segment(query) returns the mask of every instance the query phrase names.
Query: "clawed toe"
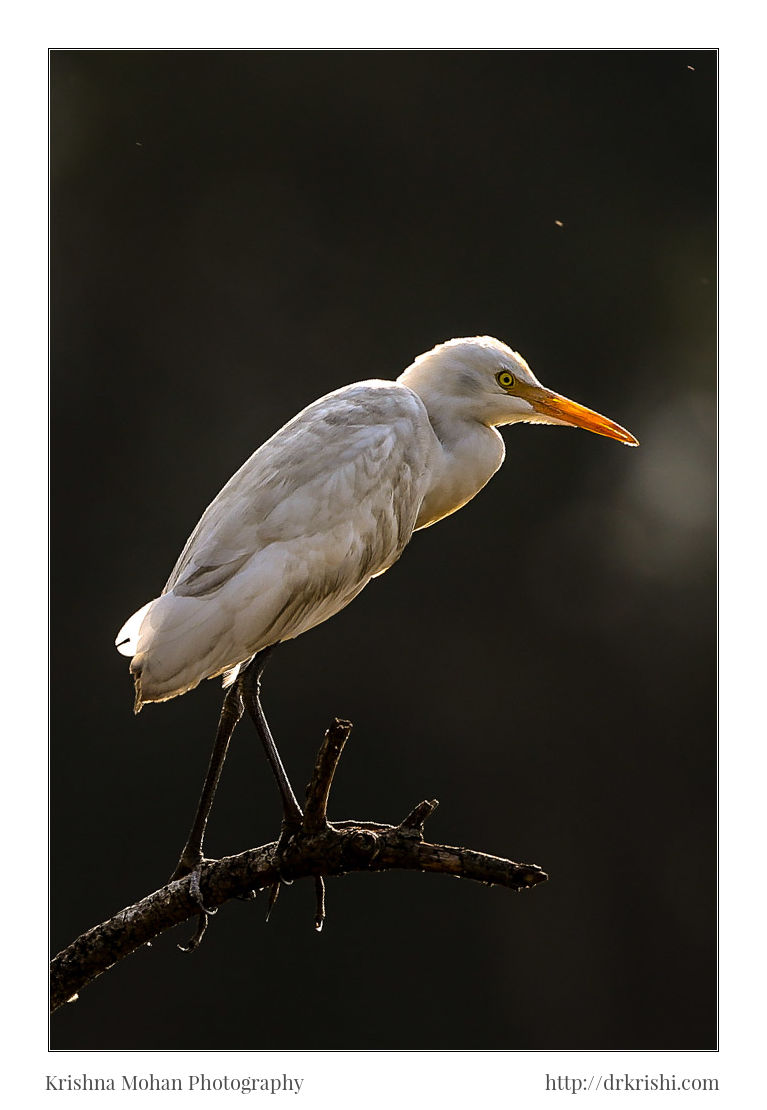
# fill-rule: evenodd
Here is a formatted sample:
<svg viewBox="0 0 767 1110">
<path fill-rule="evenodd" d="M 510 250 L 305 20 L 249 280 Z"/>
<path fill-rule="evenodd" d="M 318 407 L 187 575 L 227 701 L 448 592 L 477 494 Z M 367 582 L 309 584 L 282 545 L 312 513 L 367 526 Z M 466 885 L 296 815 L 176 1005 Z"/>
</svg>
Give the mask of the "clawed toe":
<svg viewBox="0 0 767 1110">
<path fill-rule="evenodd" d="M 203 864 L 209 861 L 204 858 L 200 852 L 195 858 L 191 858 L 185 849 L 169 881 L 171 882 L 183 879 L 189 876 L 188 892 L 190 896 L 199 908 L 197 931 L 187 943 L 176 945 L 183 952 L 190 952 L 195 950 L 201 942 L 207 928 L 208 917 L 217 912 L 217 907 L 210 907 L 205 904 L 200 886 L 201 872 Z"/>
<path fill-rule="evenodd" d="M 208 912 L 203 912 L 198 915 L 198 923 L 196 932 L 186 944 L 177 944 L 178 949 L 182 952 L 186 953 L 194 951 L 200 944 L 207 929 L 208 916 Z"/>
<path fill-rule="evenodd" d="M 201 870 L 197 868 L 191 872 L 189 886 L 189 892 L 203 913 L 209 916 L 217 913 L 217 907 L 207 907 L 204 903 L 200 886 Z"/>
<path fill-rule="evenodd" d="M 200 887 L 201 865 L 205 861 L 201 860 L 199 866 L 189 871 L 187 865 L 180 862 L 179 866 L 174 873 L 173 879 L 183 878 L 189 873 L 189 882 L 188 886 L 189 894 L 199 908 L 197 929 L 192 938 L 186 943 L 176 945 L 181 952 L 193 952 L 200 944 L 206 931 L 209 917 L 218 912 L 216 907 L 209 907 L 205 905 Z"/>
<path fill-rule="evenodd" d="M 201 910 L 208 914 L 213 914 L 217 912 L 217 908 L 210 908 L 205 905 L 202 896 L 200 886 L 201 871 L 204 864 L 212 861 L 208 860 L 199 853 L 194 857 L 189 856 L 185 850 L 168 882 L 172 882 L 190 876 L 189 891 Z"/>
</svg>

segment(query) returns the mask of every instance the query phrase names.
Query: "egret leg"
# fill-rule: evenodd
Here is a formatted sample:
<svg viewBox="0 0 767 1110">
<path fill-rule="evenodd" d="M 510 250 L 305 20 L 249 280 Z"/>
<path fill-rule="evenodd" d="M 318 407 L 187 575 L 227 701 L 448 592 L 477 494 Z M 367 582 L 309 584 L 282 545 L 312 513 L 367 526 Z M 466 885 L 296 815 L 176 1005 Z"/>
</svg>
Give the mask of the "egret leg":
<svg viewBox="0 0 767 1110">
<path fill-rule="evenodd" d="M 191 830 L 175 871 L 171 877 L 171 881 L 181 878 L 198 870 L 203 859 L 202 846 L 207 823 L 233 732 L 243 713 L 243 702 L 238 683 L 234 683 L 228 691 L 224 699 L 215 741 L 206 777 Z"/>
<path fill-rule="evenodd" d="M 261 676 L 272 647 L 260 651 L 241 673 L 238 682 L 243 702 L 254 722 L 265 749 L 267 757 L 278 784 L 283 803 L 283 827 L 287 830 L 300 826 L 303 819 L 303 814 L 289 780 L 264 714 L 260 699 Z"/>
</svg>

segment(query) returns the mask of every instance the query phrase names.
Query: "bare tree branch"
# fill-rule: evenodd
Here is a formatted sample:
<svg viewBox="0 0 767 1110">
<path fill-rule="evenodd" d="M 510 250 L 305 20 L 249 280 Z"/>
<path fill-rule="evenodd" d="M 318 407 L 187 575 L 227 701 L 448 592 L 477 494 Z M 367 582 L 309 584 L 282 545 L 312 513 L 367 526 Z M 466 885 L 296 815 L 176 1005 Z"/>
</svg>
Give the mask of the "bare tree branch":
<svg viewBox="0 0 767 1110">
<path fill-rule="evenodd" d="M 303 825 L 298 832 L 274 842 L 217 861 L 205 860 L 199 872 L 172 882 L 83 934 L 54 958 L 51 964 L 51 1012 L 76 996 L 80 990 L 118 962 L 165 931 L 197 915 L 201 917 L 197 933 L 189 947 L 196 947 L 204 932 L 207 913 L 201 914 L 201 904 L 212 912 L 230 899 L 252 896 L 252 892 L 271 888 L 271 908 L 282 880 L 314 877 L 317 894 L 316 928 L 321 929 L 325 916 L 325 878 L 356 871 L 413 870 L 437 872 L 521 891 L 546 880 L 547 876 L 537 865 L 519 863 L 465 848 L 429 843 L 423 839 L 423 824 L 438 806 L 436 800 L 420 802 L 398 826 L 357 820 L 327 823 L 327 802 L 334 774 L 351 728 L 350 722 L 335 720 L 325 734 L 309 786 Z"/>
</svg>

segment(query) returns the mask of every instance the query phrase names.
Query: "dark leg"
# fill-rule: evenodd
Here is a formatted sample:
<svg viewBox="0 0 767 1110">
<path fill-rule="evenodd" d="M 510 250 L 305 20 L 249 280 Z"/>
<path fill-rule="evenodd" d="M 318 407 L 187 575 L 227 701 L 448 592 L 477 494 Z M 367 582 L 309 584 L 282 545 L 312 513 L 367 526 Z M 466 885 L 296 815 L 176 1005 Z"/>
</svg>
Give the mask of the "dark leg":
<svg viewBox="0 0 767 1110">
<path fill-rule="evenodd" d="M 226 694 L 222 708 L 215 743 L 193 825 L 175 871 L 171 877 L 171 882 L 197 870 L 203 860 L 202 847 L 206 826 L 232 734 L 243 713 L 243 703 L 238 682 L 236 681 Z"/>
<path fill-rule="evenodd" d="M 283 803 L 283 828 L 287 830 L 300 826 L 303 819 L 303 813 L 298 803 L 286 773 L 263 711 L 260 699 L 260 688 L 261 676 L 271 648 L 266 648 L 255 656 L 251 662 L 241 673 L 238 679 L 238 684 L 243 702 L 254 722 L 265 749 L 267 757 L 278 784 Z"/>
</svg>

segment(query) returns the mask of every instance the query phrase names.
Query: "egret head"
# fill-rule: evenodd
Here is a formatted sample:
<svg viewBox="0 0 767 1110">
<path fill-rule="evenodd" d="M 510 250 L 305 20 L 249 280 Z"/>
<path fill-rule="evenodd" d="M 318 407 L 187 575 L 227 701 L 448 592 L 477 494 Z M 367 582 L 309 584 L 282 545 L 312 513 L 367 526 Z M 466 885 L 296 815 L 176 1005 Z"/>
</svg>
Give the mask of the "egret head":
<svg viewBox="0 0 767 1110">
<path fill-rule="evenodd" d="M 485 336 L 450 340 L 419 356 L 398 379 L 421 396 L 430 411 L 443 420 L 447 418 L 476 420 L 488 426 L 499 426 L 517 422 L 559 424 L 579 427 L 633 446 L 639 443 L 631 433 L 607 418 L 542 386 L 522 356 L 497 339 Z"/>
</svg>

